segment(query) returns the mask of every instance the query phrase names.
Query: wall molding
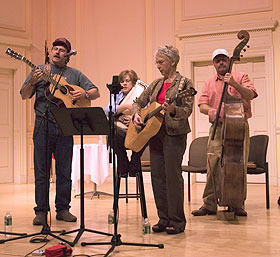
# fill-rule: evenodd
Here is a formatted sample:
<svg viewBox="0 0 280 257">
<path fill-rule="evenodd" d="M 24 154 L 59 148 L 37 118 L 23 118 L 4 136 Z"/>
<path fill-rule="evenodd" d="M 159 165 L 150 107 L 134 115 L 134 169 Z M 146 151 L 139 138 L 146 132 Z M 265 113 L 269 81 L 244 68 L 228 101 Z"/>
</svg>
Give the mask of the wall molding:
<svg viewBox="0 0 280 257">
<path fill-rule="evenodd" d="M 278 22 L 277 20 L 271 21 L 273 20 L 269 20 L 265 21 L 259 21 L 242 24 L 229 24 L 227 25 L 219 24 L 216 26 L 200 28 L 190 29 L 183 31 L 179 31 L 176 35 L 177 38 L 181 40 L 189 38 L 198 37 L 206 37 L 213 36 L 211 37 L 220 36 L 235 34 L 241 30 L 244 29 L 248 31 L 249 33 L 252 32 L 271 31 L 275 31 L 278 26 Z"/>
<path fill-rule="evenodd" d="M 32 45 L 31 42 L 31 40 L 18 38 L 19 37 L 12 37 L 0 35 L 0 44 L 3 45 L 15 46 L 24 47 L 26 49 L 30 49 Z"/>
<path fill-rule="evenodd" d="M 198 0 L 195 4 L 188 0 L 181 0 L 182 12 L 181 10 L 182 20 L 184 21 L 188 20 L 201 19 L 218 17 L 222 17 L 230 15 L 239 15 L 251 13 L 264 12 L 271 11 L 273 5 L 272 0 L 268 0 L 258 1 L 258 4 L 251 0 L 250 3 L 244 3 L 243 0 L 237 0 L 228 5 L 221 6 L 220 0 L 211 0 L 211 6 L 207 6 L 206 2 L 203 0 Z M 201 8 L 202 5 L 205 8 Z"/>
<path fill-rule="evenodd" d="M 14 90 L 14 94 L 13 98 L 14 108 L 13 106 L 14 113 L 13 115 L 14 119 L 13 124 L 14 133 L 13 139 L 14 159 L 13 163 L 14 173 L 14 183 L 26 183 L 27 175 L 27 164 L 26 139 L 26 102 L 22 101 L 19 93 L 22 83 L 26 77 L 26 65 L 22 62 L 14 60 L 5 56 L 0 56 L 0 68 L 13 70 L 14 74 L 13 82 Z M 4 47 L 0 45 L 0 50 Z"/>
</svg>

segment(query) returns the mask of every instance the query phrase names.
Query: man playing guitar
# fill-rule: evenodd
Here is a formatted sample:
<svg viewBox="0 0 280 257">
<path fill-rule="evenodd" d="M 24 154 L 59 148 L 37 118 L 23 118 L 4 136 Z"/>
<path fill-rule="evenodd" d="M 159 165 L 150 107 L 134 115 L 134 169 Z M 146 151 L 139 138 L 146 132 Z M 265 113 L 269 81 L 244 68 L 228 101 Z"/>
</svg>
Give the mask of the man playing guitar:
<svg viewBox="0 0 280 257">
<path fill-rule="evenodd" d="M 35 93 L 36 97 L 34 107 L 36 116 L 33 136 L 34 148 L 35 191 L 35 195 L 36 207 L 34 208 L 36 216 L 33 221 L 33 225 L 42 225 L 46 222 L 44 214 L 46 194 L 48 185 L 46 185 L 46 177 L 45 165 L 47 164 L 48 177 L 51 164 L 51 159 L 53 154 L 56 161 L 56 198 L 55 203 L 57 215 L 55 219 L 70 222 L 74 222 L 78 219 L 69 212 L 71 197 L 71 170 L 73 147 L 73 136 L 63 136 L 53 118 L 50 109 L 58 107 L 55 103 L 49 101 L 45 94 L 45 89 L 49 87 L 49 83 L 45 79 L 47 75 L 53 80 L 52 74 L 57 74 L 58 82 L 63 79 L 72 85 L 76 85 L 75 90 L 70 91 L 72 102 L 81 101 L 85 99 L 90 100 L 94 100 L 100 96 L 98 89 L 86 76 L 76 69 L 67 66 L 69 59 L 69 54 L 66 58 L 65 55 L 71 51 L 71 44 L 66 38 L 58 38 L 53 42 L 53 46 L 51 52 L 51 65 L 39 65 L 38 68 L 31 72 L 25 81 L 20 91 L 22 99 L 27 99 L 32 98 Z M 45 137 L 48 136 L 48 152 L 46 161 L 45 146 Z M 46 123 L 48 127 L 48 135 L 45 134 L 45 127 Z M 48 117 L 48 122 L 43 122 L 45 117 Z M 49 202 L 47 206 L 49 211 Z"/>
</svg>

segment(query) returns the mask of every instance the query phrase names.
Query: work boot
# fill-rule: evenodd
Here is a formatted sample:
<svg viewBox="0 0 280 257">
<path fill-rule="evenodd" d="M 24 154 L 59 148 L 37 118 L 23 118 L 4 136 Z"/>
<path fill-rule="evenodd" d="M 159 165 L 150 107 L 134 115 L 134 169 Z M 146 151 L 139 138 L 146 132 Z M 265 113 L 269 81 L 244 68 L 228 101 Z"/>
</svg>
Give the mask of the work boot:
<svg viewBox="0 0 280 257">
<path fill-rule="evenodd" d="M 33 225 L 44 225 L 45 223 L 45 213 L 43 212 L 38 212 L 33 220 Z"/>
<path fill-rule="evenodd" d="M 191 212 L 192 215 L 197 216 L 211 215 L 215 215 L 216 213 L 216 212 L 208 210 L 208 209 L 202 206 L 199 210 L 195 210 Z"/>
<path fill-rule="evenodd" d="M 77 221 L 77 217 L 73 215 L 68 211 L 70 210 L 64 210 L 57 212 L 56 219 L 59 220 L 65 221 L 68 222 L 75 222 Z"/>
<path fill-rule="evenodd" d="M 232 209 L 236 216 L 247 216 L 247 212 L 242 208 L 232 208 Z"/>
</svg>

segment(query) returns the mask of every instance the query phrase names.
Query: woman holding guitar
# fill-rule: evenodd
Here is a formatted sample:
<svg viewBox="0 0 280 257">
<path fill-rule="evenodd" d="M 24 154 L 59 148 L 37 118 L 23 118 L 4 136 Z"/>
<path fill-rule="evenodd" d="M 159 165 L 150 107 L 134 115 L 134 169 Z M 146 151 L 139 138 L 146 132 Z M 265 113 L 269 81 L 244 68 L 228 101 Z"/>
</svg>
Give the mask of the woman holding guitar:
<svg viewBox="0 0 280 257">
<path fill-rule="evenodd" d="M 178 97 L 172 104 L 168 101 L 182 91 L 192 89 L 192 82 L 187 78 L 183 77 L 180 73 L 176 71 L 179 60 L 180 59 L 178 49 L 170 45 L 166 45 L 157 49 L 155 55 L 156 65 L 162 76 L 161 78 L 155 80 L 151 84 L 136 100 L 133 106 L 135 112 L 133 121 L 136 128 L 140 130 L 143 126 L 143 121 L 141 115 L 141 109 L 152 103 L 156 102 L 162 106 L 164 113 L 159 113 L 163 118 L 162 124 L 158 132 L 149 140 L 150 151 L 151 173 L 153 190 L 159 221 L 151 228 L 155 233 L 165 231 L 169 234 L 176 234 L 184 231 L 186 224 L 186 219 L 184 213 L 184 184 L 181 167 L 183 157 L 186 147 L 187 134 L 190 130 L 188 119 L 192 112 L 193 102 L 193 95 Z"/>
</svg>

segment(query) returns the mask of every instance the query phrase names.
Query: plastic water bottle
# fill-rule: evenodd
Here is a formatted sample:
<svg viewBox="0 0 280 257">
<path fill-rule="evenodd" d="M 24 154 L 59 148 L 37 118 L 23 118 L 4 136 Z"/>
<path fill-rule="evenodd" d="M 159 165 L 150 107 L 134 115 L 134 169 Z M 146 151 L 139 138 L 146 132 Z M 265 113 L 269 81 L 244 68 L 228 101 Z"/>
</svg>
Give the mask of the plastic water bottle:
<svg viewBox="0 0 280 257">
<path fill-rule="evenodd" d="M 151 225 L 148 219 L 149 218 L 145 218 L 143 223 L 142 226 L 143 242 L 144 243 L 149 244 L 151 239 Z"/>
<path fill-rule="evenodd" d="M 10 211 L 7 211 L 5 216 L 4 217 L 4 231 L 7 233 L 11 233 L 12 231 L 12 217 L 10 213 Z M 10 237 L 12 235 L 10 234 L 5 234 L 6 237 Z"/>
<path fill-rule="evenodd" d="M 109 234 L 113 234 L 114 228 L 114 211 L 112 208 L 109 212 L 108 217 L 108 232 Z"/>
</svg>

